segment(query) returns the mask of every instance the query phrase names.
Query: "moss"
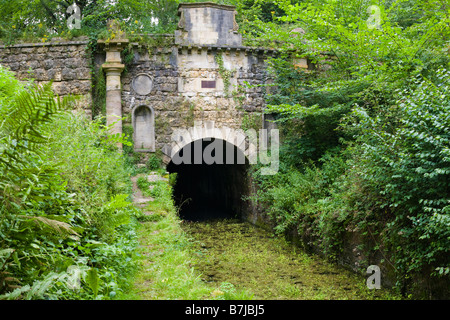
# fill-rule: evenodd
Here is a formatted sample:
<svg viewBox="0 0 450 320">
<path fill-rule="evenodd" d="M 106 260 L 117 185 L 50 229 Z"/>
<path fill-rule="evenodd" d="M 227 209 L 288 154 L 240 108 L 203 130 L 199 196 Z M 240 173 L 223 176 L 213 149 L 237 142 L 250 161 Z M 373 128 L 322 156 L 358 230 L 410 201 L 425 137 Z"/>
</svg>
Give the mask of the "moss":
<svg viewBox="0 0 450 320">
<path fill-rule="evenodd" d="M 128 36 L 129 36 L 130 43 L 137 43 L 139 46 L 146 47 L 149 51 L 151 53 L 152 48 L 159 47 L 169 47 L 173 45 L 174 43 L 174 38 L 172 35 L 162 34 L 136 34 L 138 35 L 133 34 L 133 35 L 129 34 Z"/>
<path fill-rule="evenodd" d="M 167 118 L 160 114 L 156 114 L 155 119 L 155 129 L 157 130 L 157 134 L 162 134 L 160 135 L 168 134 L 168 130 L 170 129 L 170 124 L 167 120 Z"/>
<path fill-rule="evenodd" d="M 233 284 L 237 289 L 245 290 L 254 294 L 254 299 L 394 299 L 398 297 L 383 289 L 374 291 L 367 289 L 365 278 L 315 256 L 309 255 L 287 243 L 284 239 L 279 238 L 264 230 L 245 223 L 233 220 L 223 220 L 214 222 L 184 222 L 182 227 L 194 240 L 194 250 L 198 258 L 195 267 L 202 274 L 203 280 L 213 285 L 225 282 Z"/>
<path fill-rule="evenodd" d="M 241 123 L 241 127 L 244 131 L 245 130 L 253 129 L 257 131 L 261 129 L 262 123 L 262 114 L 259 112 L 250 112 L 242 111 Z"/>
<path fill-rule="evenodd" d="M 186 127 L 192 127 L 194 126 L 195 112 L 194 114 L 195 109 L 195 105 L 193 103 L 186 101 L 183 103 L 183 107 L 186 111 L 186 115 L 183 117 L 185 122 Z"/>
<path fill-rule="evenodd" d="M 93 118 L 106 115 L 106 82 L 105 75 L 102 68 L 97 69 L 99 70 L 93 70 L 93 76 L 92 80 L 93 88 L 93 95 L 92 114 Z"/>
</svg>

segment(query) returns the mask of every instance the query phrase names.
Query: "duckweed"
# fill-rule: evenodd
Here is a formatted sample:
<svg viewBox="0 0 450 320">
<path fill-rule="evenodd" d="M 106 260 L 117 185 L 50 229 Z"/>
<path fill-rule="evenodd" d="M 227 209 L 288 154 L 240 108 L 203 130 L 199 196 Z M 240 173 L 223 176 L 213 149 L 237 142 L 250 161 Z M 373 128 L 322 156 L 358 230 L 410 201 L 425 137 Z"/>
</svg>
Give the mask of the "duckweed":
<svg viewBox="0 0 450 320">
<path fill-rule="evenodd" d="M 275 236 L 269 232 L 245 222 L 234 220 L 222 220 L 218 221 L 194 222 L 183 221 L 182 227 L 191 239 L 195 254 L 198 258 L 196 263 L 193 267 L 202 274 L 201 279 L 212 286 L 216 286 L 223 282 L 230 283 L 240 290 L 245 290 L 252 293 L 254 299 L 288 300 L 295 299 L 309 300 L 316 299 L 398 299 L 398 297 L 385 289 L 375 290 L 369 290 L 366 285 L 366 279 L 362 276 L 330 263 L 319 257 L 307 254 L 289 244 L 285 240 Z"/>
</svg>

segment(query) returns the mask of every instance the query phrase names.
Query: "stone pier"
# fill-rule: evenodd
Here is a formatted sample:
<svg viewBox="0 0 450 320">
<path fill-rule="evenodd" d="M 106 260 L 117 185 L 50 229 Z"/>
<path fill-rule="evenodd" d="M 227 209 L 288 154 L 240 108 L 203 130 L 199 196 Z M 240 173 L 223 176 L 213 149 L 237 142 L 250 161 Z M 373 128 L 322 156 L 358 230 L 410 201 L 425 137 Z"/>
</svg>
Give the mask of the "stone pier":
<svg viewBox="0 0 450 320">
<path fill-rule="evenodd" d="M 105 62 L 101 65 L 106 77 L 106 122 L 107 126 L 111 126 L 110 130 L 111 134 L 122 134 L 122 117 L 121 78 L 121 74 L 125 67 L 121 59 L 121 51 L 128 45 L 129 40 L 123 37 L 119 29 L 112 24 L 111 24 L 110 28 L 114 29 L 114 33 L 120 37 L 106 40 L 99 40 L 98 43 L 103 46 L 103 48 L 106 53 L 106 57 Z M 122 147 L 121 143 L 117 143 L 120 150 Z"/>
</svg>

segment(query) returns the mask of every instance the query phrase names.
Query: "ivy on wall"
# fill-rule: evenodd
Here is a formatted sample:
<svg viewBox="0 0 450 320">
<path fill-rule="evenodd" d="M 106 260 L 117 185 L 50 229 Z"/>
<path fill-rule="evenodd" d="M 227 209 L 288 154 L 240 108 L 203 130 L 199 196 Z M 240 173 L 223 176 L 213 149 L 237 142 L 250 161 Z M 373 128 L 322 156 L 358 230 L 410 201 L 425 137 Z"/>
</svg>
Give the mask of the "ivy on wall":
<svg viewBox="0 0 450 320">
<path fill-rule="evenodd" d="M 224 67 L 223 54 L 218 52 L 215 56 L 215 60 L 219 67 L 218 71 L 221 78 L 223 79 L 224 89 L 225 96 L 228 97 L 229 95 L 230 79 L 234 71 L 235 70 L 229 70 Z"/>
</svg>

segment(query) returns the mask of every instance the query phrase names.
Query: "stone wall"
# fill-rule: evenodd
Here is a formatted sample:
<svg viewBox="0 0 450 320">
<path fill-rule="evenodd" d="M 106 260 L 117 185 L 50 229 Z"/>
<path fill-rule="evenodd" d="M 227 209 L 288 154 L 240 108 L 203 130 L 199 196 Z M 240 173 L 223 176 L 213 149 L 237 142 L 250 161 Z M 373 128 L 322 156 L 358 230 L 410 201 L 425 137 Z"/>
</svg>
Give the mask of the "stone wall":
<svg viewBox="0 0 450 320">
<path fill-rule="evenodd" d="M 177 32 L 173 35 L 161 36 L 152 44 L 130 44 L 135 58 L 125 66 L 122 61 L 120 52 L 129 44 L 127 39 L 120 40 L 116 52 L 111 41 L 99 41 L 98 52 L 88 53 L 88 39 L 80 39 L 73 41 L 54 41 L 47 43 L 29 43 L 10 46 L 0 46 L 0 63 L 14 71 L 19 79 L 32 79 L 41 83 L 52 81 L 55 92 L 62 96 L 70 94 L 83 96 L 80 103 L 89 115 L 92 115 L 92 61 L 97 71 L 101 66 L 110 68 L 111 64 L 103 64 L 113 57 L 119 69 L 115 70 L 117 81 L 117 96 L 115 100 L 114 115 L 108 115 L 108 101 L 107 105 L 107 116 L 127 117 L 124 124 L 134 128 L 135 150 L 141 152 L 156 152 L 171 143 L 172 133 L 178 129 L 194 127 L 194 123 L 214 122 L 215 128 L 241 129 L 243 117 L 253 114 L 259 127 L 263 127 L 264 89 L 260 86 L 268 81 L 265 60 L 276 51 L 262 48 L 253 48 L 242 46 L 242 38 L 235 20 L 236 10 L 231 6 L 219 5 L 212 3 L 181 4 L 179 8 L 180 20 Z M 205 38 L 205 30 L 209 30 L 209 38 Z M 118 134 L 122 131 L 122 123 L 119 129 L 116 124 Z M 110 81 L 112 76 L 106 76 L 108 94 L 108 78 Z M 257 85 L 249 88 L 244 84 Z"/>
<path fill-rule="evenodd" d="M 216 128 L 240 129 L 243 117 L 253 113 L 255 117 L 259 117 L 257 128 L 263 127 L 262 111 L 264 107 L 264 89 L 260 86 L 267 82 L 266 59 L 276 51 L 262 48 L 253 48 L 242 46 L 242 38 L 235 20 L 236 10 L 231 6 L 219 5 L 212 3 L 179 4 L 180 22 L 174 35 L 160 36 L 151 44 L 137 43 L 131 44 L 133 59 L 127 63 L 126 69 L 121 76 L 121 106 L 117 104 L 115 113 L 116 117 L 127 117 L 124 125 L 133 126 L 136 152 L 152 152 L 160 149 L 170 158 L 167 146 L 172 142 L 172 134 L 178 129 L 187 129 L 193 127 L 195 123 L 213 123 Z M 97 54 L 96 66 L 108 67 L 108 55 L 118 55 L 115 45 L 129 40 L 123 39 L 98 42 L 106 50 L 107 55 Z M 145 139 L 146 135 L 154 137 L 154 143 Z"/>
<path fill-rule="evenodd" d="M 0 64 L 7 67 L 16 74 L 17 78 L 22 80 L 27 79 L 33 79 L 38 83 L 45 83 L 53 81 L 52 85 L 56 94 L 63 96 L 70 94 L 75 95 L 80 95 L 79 105 L 89 114 L 91 113 L 91 92 L 92 86 L 91 77 L 90 60 L 87 50 L 88 41 L 84 38 L 76 41 L 66 41 L 43 43 L 31 43 L 17 44 L 10 46 L 0 45 Z"/>
<path fill-rule="evenodd" d="M 122 108 L 124 116 L 129 115 L 127 124 L 131 124 L 134 110 L 141 106 L 149 106 L 154 112 L 156 145 L 156 149 L 161 150 L 165 144 L 170 143 L 172 132 L 177 129 L 193 127 L 194 122 L 214 121 L 216 127 L 227 127 L 237 129 L 241 127 L 241 118 L 244 113 L 253 112 L 260 113 L 264 107 L 263 89 L 260 87 L 240 89 L 244 82 L 254 85 L 259 85 L 264 83 L 267 77 L 265 69 L 265 57 L 263 51 L 243 47 L 226 50 L 216 47 L 196 47 L 195 50 L 187 47 L 173 45 L 172 47 L 158 48 L 142 48 L 135 47 L 133 62 L 127 66 L 127 70 L 122 76 Z M 223 68 L 230 71 L 229 87 L 225 90 L 223 77 L 216 59 L 217 55 L 223 56 Z M 240 99 L 235 98 L 238 90 L 244 90 L 238 93 Z M 203 81 L 208 82 L 207 88 Z"/>
<path fill-rule="evenodd" d="M 134 58 L 122 75 L 122 107 L 124 116 L 129 116 L 125 124 L 133 125 L 133 110 L 140 106 L 148 106 L 154 113 L 152 117 L 155 141 L 155 147 L 143 150 L 152 152 L 162 149 L 171 139 L 172 132 L 177 129 L 192 127 L 195 121 L 214 121 L 216 127 L 241 128 L 242 114 L 256 112 L 258 117 L 264 106 L 263 88 L 259 87 L 251 88 L 243 88 L 244 82 L 254 85 L 264 84 L 267 79 L 265 59 L 274 52 L 261 49 L 241 46 L 230 47 L 214 46 L 196 46 L 194 50 L 189 46 L 176 45 L 173 37 L 168 37 L 167 41 L 170 45 L 163 47 L 147 47 L 134 44 Z M 66 41 L 43 43 L 26 43 L 9 46 L 0 45 L 0 63 L 14 72 L 19 79 L 34 79 L 38 84 L 52 81 L 55 93 L 62 96 L 70 94 L 82 96 L 78 103 L 90 117 L 92 104 L 92 89 L 91 60 L 88 51 L 88 41 L 84 39 L 76 41 Z M 229 87 L 225 90 L 223 76 L 216 58 L 219 54 L 223 59 L 223 70 L 230 70 Z M 105 60 L 105 54 L 101 49 L 95 54 L 97 69 Z M 202 88 L 202 81 L 215 82 L 214 87 Z M 140 78 L 147 79 L 144 87 L 139 88 Z"/>
</svg>

